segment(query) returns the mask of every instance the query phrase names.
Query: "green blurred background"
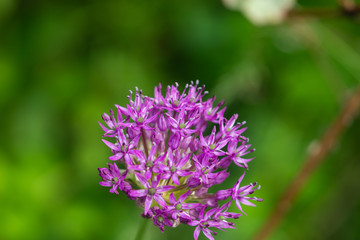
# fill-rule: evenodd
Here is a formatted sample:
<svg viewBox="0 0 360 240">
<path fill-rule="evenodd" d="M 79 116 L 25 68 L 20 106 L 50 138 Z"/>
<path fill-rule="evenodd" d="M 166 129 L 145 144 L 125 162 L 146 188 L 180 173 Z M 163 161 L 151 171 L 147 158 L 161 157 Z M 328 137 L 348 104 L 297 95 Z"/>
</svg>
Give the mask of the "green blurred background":
<svg viewBox="0 0 360 240">
<path fill-rule="evenodd" d="M 235 221 L 238 229 L 220 233 L 215 239 L 249 239 L 256 233 L 304 162 L 310 144 L 322 135 L 339 113 L 345 100 L 360 82 L 360 26 L 350 19 L 338 18 L 318 20 L 306 19 L 274 26 L 261 27 L 253 26 L 241 13 L 227 10 L 219 0 L 172 1 L 164 0 L 145 1 L 131 0 L 59 0 L 55 1 L 35 0 L 0 0 L 0 106 L 1 110 L 0 179 L 0 239 L 133 239 L 141 222 L 140 209 L 122 194 L 115 196 L 99 185 L 98 167 L 105 167 L 110 151 L 101 141 L 102 131 L 97 122 L 116 103 L 122 105 L 126 104 L 128 91 L 138 86 L 148 95 L 153 96 L 153 87 L 160 82 L 164 85 L 178 82 L 182 88 L 188 82 L 198 79 L 207 86 L 210 96 L 216 93 L 218 101 L 224 98 L 228 107 L 226 117 L 238 112 L 240 121 L 246 120 L 248 128 L 246 135 L 257 150 L 244 183 L 258 181 L 263 188 L 255 195 L 265 200 L 256 207 L 244 207 L 248 215 Z M 270 239 L 360 239 L 360 160 L 360 121 L 355 118 L 296 200 L 293 208 Z M 166 230 L 164 235 L 153 225 L 149 223 L 145 239 L 193 239 L 193 228 L 186 226 Z M 297 3 L 302 7 L 323 6 L 336 7 L 336 1 L 304 0 Z M 231 187 L 242 172 L 236 168 L 231 168 L 231 177 L 224 187 Z"/>
</svg>

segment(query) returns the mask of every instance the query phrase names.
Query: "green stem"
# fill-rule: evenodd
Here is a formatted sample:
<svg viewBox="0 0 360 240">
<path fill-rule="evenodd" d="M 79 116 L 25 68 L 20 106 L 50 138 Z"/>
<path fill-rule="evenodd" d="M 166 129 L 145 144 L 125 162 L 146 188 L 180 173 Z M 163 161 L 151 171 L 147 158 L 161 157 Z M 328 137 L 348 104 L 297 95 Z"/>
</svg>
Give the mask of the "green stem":
<svg viewBox="0 0 360 240">
<path fill-rule="evenodd" d="M 358 17 L 360 14 L 360 5 L 354 4 L 349 4 L 345 5 L 345 4 L 337 8 L 330 8 L 324 7 L 326 8 L 295 9 L 290 10 L 287 14 L 287 19 L 294 19 L 311 17 L 318 18 L 326 18 L 343 17 L 341 16 L 352 18 Z"/>
<path fill-rule="evenodd" d="M 143 219 L 143 222 L 138 230 L 137 234 L 135 238 L 135 240 L 142 240 L 144 239 L 144 235 L 146 228 L 147 224 L 149 221 L 149 219 Z"/>
<path fill-rule="evenodd" d="M 181 185 L 172 189 L 169 190 L 169 192 L 175 192 L 179 190 L 181 190 L 187 187 L 187 184 L 182 184 L 184 185 Z"/>
</svg>

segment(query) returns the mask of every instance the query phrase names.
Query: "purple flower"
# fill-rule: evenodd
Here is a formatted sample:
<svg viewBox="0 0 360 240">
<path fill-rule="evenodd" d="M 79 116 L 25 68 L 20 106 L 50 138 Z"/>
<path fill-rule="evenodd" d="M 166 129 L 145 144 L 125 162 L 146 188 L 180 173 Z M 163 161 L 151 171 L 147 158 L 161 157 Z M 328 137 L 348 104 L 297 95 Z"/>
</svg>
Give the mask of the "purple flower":
<svg viewBox="0 0 360 240">
<path fill-rule="evenodd" d="M 194 239 L 197 240 L 201 230 L 205 236 L 209 239 L 213 240 L 214 239 L 212 235 L 212 234 L 216 235 L 216 232 L 210 230 L 209 227 L 216 227 L 217 225 L 216 221 L 212 220 L 211 217 L 215 212 L 217 210 L 216 208 L 208 211 L 204 214 L 206 206 L 205 208 L 204 206 L 200 212 L 196 220 L 194 220 L 188 223 L 188 225 L 192 226 L 196 226 L 194 233 Z"/>
<path fill-rule="evenodd" d="M 119 125 L 117 124 L 122 124 L 123 119 L 121 113 L 119 109 L 117 114 L 118 118 L 117 121 L 115 117 L 114 118 L 114 114 L 113 110 L 110 110 L 110 117 L 108 114 L 104 113 L 102 117 L 102 118 L 109 128 L 106 127 L 99 122 L 99 124 L 105 132 L 104 137 L 112 137 L 116 136 Z"/>
<path fill-rule="evenodd" d="M 235 185 L 232 190 L 233 190 L 231 197 L 232 199 L 236 201 L 236 204 L 240 211 L 244 213 L 244 211 L 243 211 L 240 203 L 250 206 L 257 206 L 248 200 L 261 201 L 263 200 L 255 197 L 251 197 L 247 196 L 250 195 L 254 193 L 256 189 L 257 190 L 260 189 L 260 186 L 256 187 L 257 183 L 253 183 L 242 187 L 240 187 L 240 184 L 245 174 L 245 172 L 240 178 Z"/>
<path fill-rule="evenodd" d="M 144 172 L 144 177 L 148 180 L 151 178 L 153 173 L 161 173 L 160 169 L 159 168 L 159 164 L 164 161 L 166 154 L 166 153 L 163 154 L 155 158 L 155 155 L 157 146 L 155 145 L 154 145 L 151 150 L 149 155 L 146 159 L 146 157 L 143 152 L 136 152 L 135 155 L 137 157 L 137 161 L 141 164 L 135 165 L 133 165 L 129 164 L 128 169 L 140 171 L 138 172 Z"/>
<path fill-rule="evenodd" d="M 215 226 L 219 229 L 230 228 L 235 228 L 234 225 L 234 223 L 230 222 L 229 222 L 225 219 L 235 219 L 239 218 L 242 214 L 237 213 L 227 212 L 227 211 L 231 204 L 231 202 L 225 203 L 222 207 L 217 209 L 212 217 L 212 219 L 216 221 L 218 226 Z"/>
<path fill-rule="evenodd" d="M 246 127 L 239 129 L 239 128 L 243 126 L 246 122 L 244 120 L 242 123 L 238 123 L 234 126 L 235 123 L 237 118 L 238 118 L 238 114 L 235 114 L 228 120 L 224 118 L 220 121 L 219 126 L 220 130 L 217 135 L 217 137 L 221 137 L 221 136 L 225 138 L 229 137 L 236 140 L 238 138 L 237 137 L 241 136 L 242 138 L 241 134 L 248 128 Z"/>
<path fill-rule="evenodd" d="M 141 153 L 141 151 L 134 149 L 136 146 L 136 144 L 139 140 L 140 136 L 137 136 L 129 142 L 129 141 L 122 132 L 117 135 L 118 136 L 116 144 L 114 144 L 108 141 L 103 139 L 102 141 L 111 149 L 114 155 L 108 158 L 111 160 L 115 161 L 121 159 L 125 161 L 130 165 L 132 161 L 131 155 L 139 153 Z"/>
<path fill-rule="evenodd" d="M 165 208 L 161 209 L 158 207 L 153 207 L 153 212 L 152 217 L 154 225 L 159 227 L 159 228 L 163 233 L 165 229 L 164 227 L 166 226 L 171 227 L 174 225 L 174 221 L 172 221 L 169 217 L 169 212 L 166 206 Z"/>
<path fill-rule="evenodd" d="M 184 210 L 188 209 L 192 209 L 198 207 L 202 206 L 201 205 L 200 203 L 186 203 L 185 201 L 189 196 L 192 192 L 191 190 L 187 191 L 187 192 L 180 196 L 178 200 L 176 200 L 174 193 L 171 193 L 169 198 L 170 204 L 171 204 L 169 208 L 170 210 L 170 212 L 169 212 L 174 220 L 175 220 L 179 217 L 184 219 L 182 220 L 186 220 L 191 221 L 192 219 L 191 215 L 186 211 Z"/>
<path fill-rule="evenodd" d="M 254 151 L 256 149 L 249 149 L 251 145 L 249 144 L 246 145 L 246 141 L 242 140 L 238 141 L 233 140 L 229 142 L 228 147 L 228 151 L 226 154 L 230 157 L 228 158 L 234 162 L 234 163 L 240 167 L 244 167 L 244 168 L 248 169 L 248 167 L 247 163 L 254 159 L 255 158 L 245 159 L 241 157 L 243 156 Z M 241 141 L 241 145 L 237 147 L 239 141 L 240 143 Z"/>
<path fill-rule="evenodd" d="M 125 177 L 126 177 L 127 171 L 124 171 L 124 173 L 120 175 L 119 169 L 115 163 L 112 164 L 108 163 L 109 169 L 107 168 L 98 168 L 100 177 L 104 180 L 98 184 L 107 187 L 111 187 L 110 192 L 113 193 L 119 194 L 116 188 L 120 188 L 120 190 L 124 191 L 128 189 L 129 189 L 130 184 L 124 181 Z"/>
<path fill-rule="evenodd" d="M 135 173 L 136 176 L 139 181 L 146 189 L 134 190 L 130 190 L 129 195 L 129 196 L 134 197 L 146 197 L 145 201 L 144 212 L 146 215 L 149 210 L 153 200 L 155 199 L 156 202 L 161 206 L 165 208 L 167 204 L 163 198 L 161 193 L 166 192 L 171 189 L 175 187 L 173 186 L 158 186 L 159 182 L 159 177 L 153 181 L 152 182 L 150 186 L 150 184 L 146 178 L 145 178 L 140 174 L 136 172 Z"/>
<path fill-rule="evenodd" d="M 132 92 L 130 92 L 129 101 L 129 103 L 126 108 L 119 106 L 121 113 L 134 121 L 133 123 L 127 123 L 126 126 L 131 127 L 138 130 L 142 129 L 147 130 L 152 130 L 152 128 L 148 125 L 151 123 L 156 119 L 157 119 L 157 116 L 160 112 L 151 116 L 150 111 L 153 107 L 153 103 L 151 99 L 142 95 L 142 91 L 137 90 L 135 96 L 135 101 L 132 101 Z"/>
<path fill-rule="evenodd" d="M 196 132 L 198 131 L 190 128 L 195 125 L 196 121 L 199 119 L 193 118 L 192 119 L 190 115 L 188 121 L 185 121 L 185 109 L 181 109 L 181 110 L 177 118 L 173 118 L 169 113 L 166 114 L 168 118 L 168 121 L 172 127 L 171 130 L 174 133 L 179 133 L 182 137 L 186 137 Z"/>
<path fill-rule="evenodd" d="M 197 171 L 194 172 L 193 176 L 196 178 L 200 179 L 202 184 L 205 186 L 207 186 L 211 185 L 211 182 L 209 178 L 213 175 L 212 173 L 215 169 L 214 165 L 211 165 L 208 160 L 209 160 L 208 156 L 207 155 L 203 155 L 203 156 L 201 159 L 202 161 L 197 160 L 196 156 L 193 157 L 194 164 L 196 168 Z"/>
<path fill-rule="evenodd" d="M 221 190 L 216 193 L 216 199 L 219 200 L 224 200 L 230 197 L 231 197 L 231 199 L 235 201 L 237 206 L 241 212 L 246 213 L 242 210 L 241 203 L 245 205 L 252 206 L 257 206 L 248 200 L 261 201 L 263 200 L 255 197 L 251 197 L 247 196 L 253 194 L 256 190 L 260 189 L 260 186 L 256 187 L 257 183 L 253 183 L 242 187 L 240 187 L 240 184 L 243 179 L 245 175 L 245 171 L 233 187 L 233 188 L 225 190 Z"/>
<path fill-rule="evenodd" d="M 174 184 L 176 185 L 180 185 L 179 178 L 180 177 L 184 177 L 189 175 L 193 173 L 192 172 L 188 170 L 181 170 L 184 165 L 189 161 L 191 155 L 190 153 L 186 155 L 181 159 L 177 160 L 174 157 L 173 153 L 170 151 L 168 155 L 168 160 L 167 165 L 161 164 L 159 167 L 163 173 L 162 176 L 163 179 L 167 179 L 171 178 Z"/>
<path fill-rule="evenodd" d="M 109 192 L 119 194 L 118 189 L 123 192 L 138 205 L 144 209 L 142 216 L 151 220 L 163 233 L 166 227 L 175 227 L 182 223 L 195 227 L 194 238 L 197 239 L 201 231 L 207 238 L 212 239 L 216 232 L 209 228 L 222 230 L 235 227 L 231 220 L 239 217 L 243 214 L 227 212 L 233 200 L 243 213 L 241 205 L 255 206 L 251 201 L 258 201 L 262 200 L 249 196 L 256 190 L 260 188 L 254 184 L 240 186 L 245 172 L 231 189 L 224 188 L 214 193 L 209 192 L 210 188 L 216 184 L 221 184 L 230 176 L 229 168 L 231 164 L 248 170 L 248 164 L 253 158 L 244 157 L 253 151 L 248 139 L 243 134 L 246 129 L 245 122 L 235 123 L 239 115 L 235 114 L 228 119 L 224 117 L 225 109 L 223 101 L 214 106 L 215 97 L 205 100 L 206 91 L 204 86 L 199 87 L 199 81 L 195 83 L 187 84 L 182 92 L 178 90 L 178 84 L 166 87 L 166 93 L 163 95 L 161 83 L 154 89 L 154 98 L 144 96 L 141 90 L 137 89 L 128 96 L 129 102 L 126 106 L 115 105 L 117 111 L 110 110 L 110 114 L 104 114 L 102 117 L 105 124 L 99 123 L 104 132 L 103 141 L 111 151 L 110 162 L 107 168 L 99 168 L 99 173 L 102 179 L 100 185 L 111 188 Z M 208 129 L 212 130 L 209 136 L 205 133 Z M 227 203 L 220 202 L 227 199 Z"/>
<path fill-rule="evenodd" d="M 205 153 L 212 157 L 222 156 L 226 154 L 221 150 L 225 145 L 226 145 L 229 140 L 230 139 L 225 139 L 221 141 L 216 141 L 215 135 L 216 133 L 216 128 L 215 125 L 210 135 L 206 140 L 201 132 L 200 135 L 200 139 L 202 146 L 203 144 L 203 149 L 204 153 Z"/>
</svg>

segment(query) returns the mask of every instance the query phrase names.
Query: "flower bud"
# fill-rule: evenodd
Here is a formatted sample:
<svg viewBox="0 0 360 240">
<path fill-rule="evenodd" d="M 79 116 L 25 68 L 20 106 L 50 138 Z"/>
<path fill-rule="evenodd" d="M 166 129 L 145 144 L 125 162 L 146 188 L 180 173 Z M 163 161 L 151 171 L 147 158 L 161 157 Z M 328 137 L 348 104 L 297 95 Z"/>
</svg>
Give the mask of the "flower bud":
<svg viewBox="0 0 360 240">
<path fill-rule="evenodd" d="M 189 177 L 188 183 L 187 183 L 190 188 L 194 188 L 198 187 L 201 183 L 200 179 L 199 178 L 191 177 L 190 179 Z"/>
<path fill-rule="evenodd" d="M 171 135 L 169 139 L 169 147 L 174 150 L 175 149 L 177 149 L 178 148 L 180 143 L 181 137 L 179 133 L 177 133 L 172 135 Z"/>
</svg>

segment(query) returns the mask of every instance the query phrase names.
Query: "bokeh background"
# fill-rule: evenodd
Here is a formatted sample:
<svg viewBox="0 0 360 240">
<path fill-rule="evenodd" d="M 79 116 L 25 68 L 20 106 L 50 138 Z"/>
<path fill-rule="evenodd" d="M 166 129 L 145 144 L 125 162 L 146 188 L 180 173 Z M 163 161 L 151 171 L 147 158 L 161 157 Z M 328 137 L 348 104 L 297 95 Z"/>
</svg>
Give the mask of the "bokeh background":
<svg viewBox="0 0 360 240">
<path fill-rule="evenodd" d="M 0 0 L 0 199 L 0 239 L 133 239 L 142 221 L 139 208 L 122 194 L 115 196 L 99 185 L 98 167 L 105 167 L 110 151 L 101 141 L 102 131 L 97 122 L 115 104 L 126 105 L 128 92 L 137 86 L 153 97 L 153 87 L 160 82 L 164 85 L 179 83 L 181 87 L 192 80 L 199 79 L 218 100 L 225 99 L 227 106 L 227 117 L 238 112 L 240 121 L 246 120 L 248 128 L 246 135 L 257 150 L 243 183 L 258 181 L 263 188 L 255 195 L 265 200 L 256 207 L 244 207 L 248 215 L 235 220 L 237 229 L 219 233 L 216 239 L 251 239 L 271 212 L 283 192 L 302 166 L 308 154 L 309 146 L 324 133 L 339 113 L 346 99 L 360 82 L 360 26 L 355 20 L 343 17 L 318 19 L 308 18 L 272 26 L 255 26 L 240 13 L 226 9 L 220 0 L 166 1 L 108 0 L 104 1 L 88 0 Z M 296 200 L 292 209 L 270 239 L 360 239 L 360 233 L 360 150 L 360 121 L 356 119 L 351 122 L 330 153 L 312 176 Z M 193 228 L 186 226 L 166 230 L 164 235 L 150 223 L 144 239 L 193 239 Z M 297 7 L 310 8 L 315 6 L 336 7 L 336 1 L 320 0 L 300 0 Z M 231 168 L 231 180 L 224 183 L 230 188 L 242 172 L 236 168 Z"/>
</svg>

